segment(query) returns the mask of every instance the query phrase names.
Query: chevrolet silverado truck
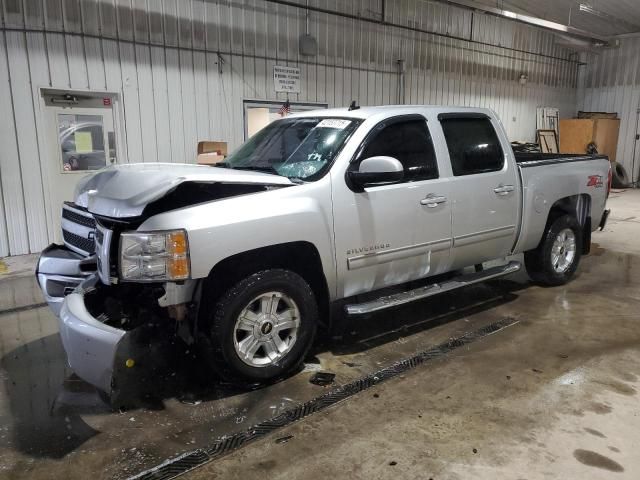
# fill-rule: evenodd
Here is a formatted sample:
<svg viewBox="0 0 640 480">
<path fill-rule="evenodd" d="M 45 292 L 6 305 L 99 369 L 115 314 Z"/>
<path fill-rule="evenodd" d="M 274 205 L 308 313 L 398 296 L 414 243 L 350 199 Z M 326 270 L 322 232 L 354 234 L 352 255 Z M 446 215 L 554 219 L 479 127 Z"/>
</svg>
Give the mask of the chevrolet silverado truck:
<svg viewBox="0 0 640 480">
<path fill-rule="evenodd" d="M 83 379 L 111 396 L 122 386 L 120 378 L 133 376 L 143 361 L 129 352 L 161 335 L 172 335 L 202 348 L 204 359 L 226 380 L 263 383 L 285 376 L 300 366 L 313 341 L 318 326 L 382 310 L 518 271 L 522 264 L 507 257 L 523 252 L 526 269 L 533 281 L 550 286 L 565 284 L 575 274 L 582 254 L 589 253 L 591 233 L 606 222 L 611 169 L 607 157 L 514 153 L 496 113 L 487 109 L 422 106 L 386 106 L 315 111 L 287 116 L 268 125 L 215 167 L 157 163 L 112 165 L 82 179 L 72 201 L 62 206 L 63 245 L 50 245 L 41 255 L 36 275 L 46 298 L 59 319 L 60 334 L 70 367 Z"/>
</svg>

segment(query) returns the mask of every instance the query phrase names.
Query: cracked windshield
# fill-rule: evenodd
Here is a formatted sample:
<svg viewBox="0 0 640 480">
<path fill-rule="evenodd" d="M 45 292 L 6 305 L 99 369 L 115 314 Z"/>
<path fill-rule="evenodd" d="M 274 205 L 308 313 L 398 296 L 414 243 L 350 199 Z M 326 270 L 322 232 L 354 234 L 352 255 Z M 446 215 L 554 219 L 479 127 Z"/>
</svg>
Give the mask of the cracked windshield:
<svg viewBox="0 0 640 480">
<path fill-rule="evenodd" d="M 361 122 L 355 119 L 335 118 L 290 118 L 277 121 L 270 124 L 256 134 L 218 166 L 236 169 L 256 170 L 308 181 L 318 180 L 326 171 L 347 139 Z"/>
</svg>

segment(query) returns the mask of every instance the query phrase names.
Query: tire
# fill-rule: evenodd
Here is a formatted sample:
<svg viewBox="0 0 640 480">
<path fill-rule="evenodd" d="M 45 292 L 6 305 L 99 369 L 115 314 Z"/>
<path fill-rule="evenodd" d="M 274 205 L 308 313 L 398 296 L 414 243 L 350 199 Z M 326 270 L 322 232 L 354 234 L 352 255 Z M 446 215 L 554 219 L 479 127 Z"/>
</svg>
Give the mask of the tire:
<svg viewBox="0 0 640 480">
<path fill-rule="evenodd" d="M 630 184 L 629 177 L 625 168 L 621 164 L 617 162 L 613 162 L 612 167 L 612 187 L 618 189 L 629 188 Z"/>
<path fill-rule="evenodd" d="M 540 243 L 536 249 L 524 253 L 525 264 L 528 274 L 534 282 L 548 286 L 556 286 L 566 284 L 573 276 L 579 264 L 582 250 L 582 229 L 576 219 L 570 215 L 562 215 L 548 222 L 546 230 Z M 563 235 L 566 240 L 561 242 Z M 570 253 L 573 247 L 573 254 Z"/>
<path fill-rule="evenodd" d="M 299 368 L 314 340 L 318 321 L 318 308 L 314 294 L 307 282 L 296 273 L 281 269 L 259 271 L 243 279 L 227 290 L 217 301 L 212 311 L 207 313 L 209 322 L 207 358 L 214 369 L 223 379 L 232 383 L 267 383 L 284 377 Z M 260 344 L 254 351 L 255 342 Z M 292 327 L 278 329 L 286 325 Z"/>
</svg>

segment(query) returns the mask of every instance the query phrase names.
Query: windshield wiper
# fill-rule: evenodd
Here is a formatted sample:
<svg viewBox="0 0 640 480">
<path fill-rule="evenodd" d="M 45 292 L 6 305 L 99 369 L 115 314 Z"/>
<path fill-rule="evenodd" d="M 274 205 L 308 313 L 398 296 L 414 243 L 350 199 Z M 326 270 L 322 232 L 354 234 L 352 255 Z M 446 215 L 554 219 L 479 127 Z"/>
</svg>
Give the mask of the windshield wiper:
<svg viewBox="0 0 640 480">
<path fill-rule="evenodd" d="M 282 176 L 274 167 L 266 166 L 233 166 L 229 163 L 225 162 L 221 162 L 213 165 L 225 168 L 241 170 L 254 171 L 273 174 L 280 176 Z M 287 177 L 293 183 L 297 184 L 301 184 L 306 183 L 304 180 L 298 177 Z"/>
<path fill-rule="evenodd" d="M 274 167 L 268 166 L 235 166 L 237 167 L 232 167 L 232 168 L 240 170 L 244 170 L 255 171 L 274 174 L 276 175 L 280 175 Z"/>
<path fill-rule="evenodd" d="M 232 167 L 230 163 L 224 162 L 219 162 L 212 165 L 212 166 L 216 167 L 233 169 L 235 167 Z"/>
</svg>

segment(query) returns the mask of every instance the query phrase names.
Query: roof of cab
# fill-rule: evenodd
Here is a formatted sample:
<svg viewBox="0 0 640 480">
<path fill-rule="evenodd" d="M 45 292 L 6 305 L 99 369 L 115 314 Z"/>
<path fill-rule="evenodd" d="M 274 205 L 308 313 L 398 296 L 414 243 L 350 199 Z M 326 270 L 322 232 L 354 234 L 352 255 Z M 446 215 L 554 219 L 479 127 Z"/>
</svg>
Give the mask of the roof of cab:
<svg viewBox="0 0 640 480">
<path fill-rule="evenodd" d="M 413 110 L 418 111 L 431 110 L 437 113 L 446 112 L 481 112 L 487 114 L 494 114 L 491 110 L 485 108 L 475 107 L 443 106 L 431 105 L 387 105 L 383 106 L 364 106 L 350 111 L 348 107 L 312 110 L 308 111 L 293 113 L 287 117 L 306 117 L 311 116 L 344 117 L 364 119 L 381 114 L 391 115 L 398 114 L 405 114 L 409 113 Z"/>
</svg>

